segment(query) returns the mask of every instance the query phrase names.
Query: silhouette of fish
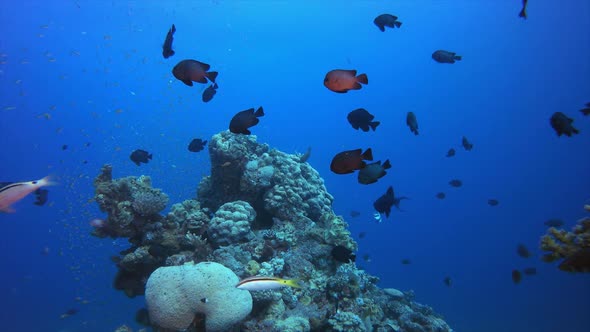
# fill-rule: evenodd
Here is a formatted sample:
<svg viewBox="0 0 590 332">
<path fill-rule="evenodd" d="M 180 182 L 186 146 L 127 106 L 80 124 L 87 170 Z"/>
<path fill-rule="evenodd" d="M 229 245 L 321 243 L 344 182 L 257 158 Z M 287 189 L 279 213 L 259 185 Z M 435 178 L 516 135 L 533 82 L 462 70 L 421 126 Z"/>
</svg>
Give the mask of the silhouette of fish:
<svg viewBox="0 0 590 332">
<path fill-rule="evenodd" d="M 163 46 L 163 57 L 167 59 L 175 54 L 174 50 L 172 48 L 173 36 L 176 31 L 175 25 L 173 23 L 167 34 Z"/>
</svg>

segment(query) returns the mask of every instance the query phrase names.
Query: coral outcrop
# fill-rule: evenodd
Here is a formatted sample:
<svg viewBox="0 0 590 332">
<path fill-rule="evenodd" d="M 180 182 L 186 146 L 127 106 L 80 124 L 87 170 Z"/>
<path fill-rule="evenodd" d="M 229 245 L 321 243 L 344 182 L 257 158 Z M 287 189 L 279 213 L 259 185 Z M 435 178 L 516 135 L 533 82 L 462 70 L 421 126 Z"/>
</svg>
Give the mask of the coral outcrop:
<svg viewBox="0 0 590 332">
<path fill-rule="evenodd" d="M 202 179 L 197 190 L 198 198 L 173 205 L 166 217 L 135 206 L 137 191 L 144 192 L 148 200 L 160 197 L 157 189 L 137 184 L 141 178 L 112 179 L 111 167 L 105 167 L 95 181 L 97 202 L 109 215 L 106 229 L 94 229 L 95 236 L 128 236 L 131 246 L 117 259 L 119 272 L 114 285 L 131 296 L 143 294 L 146 281 L 155 270 L 163 266 L 182 265 L 187 262 L 217 262 L 241 278 L 258 275 L 298 279 L 303 287 L 277 290 L 252 292 L 252 313 L 235 324 L 241 330 L 256 331 L 451 331 L 450 327 L 430 308 L 413 302 L 411 294 L 377 288 L 378 279 L 357 268 L 352 255 L 337 258 L 335 252 L 354 253 L 358 247 L 350 235 L 346 221 L 332 211 L 333 197 L 328 193 L 318 172 L 296 155 L 289 155 L 257 142 L 255 136 L 233 134 L 226 130 L 210 139 L 211 175 Z M 202 331 L 196 323 L 188 331 Z M 167 319 L 164 314 L 158 321 Z"/>
</svg>

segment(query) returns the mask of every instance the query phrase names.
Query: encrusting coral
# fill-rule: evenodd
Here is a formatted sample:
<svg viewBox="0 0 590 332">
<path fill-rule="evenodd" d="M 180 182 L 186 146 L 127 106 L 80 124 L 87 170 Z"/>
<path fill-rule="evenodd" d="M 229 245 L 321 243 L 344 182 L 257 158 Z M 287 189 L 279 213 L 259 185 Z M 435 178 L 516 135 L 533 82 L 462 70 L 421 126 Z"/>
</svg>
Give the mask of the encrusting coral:
<svg viewBox="0 0 590 332">
<path fill-rule="evenodd" d="M 230 324 L 239 329 L 250 331 L 422 331 L 448 332 L 453 330 L 431 309 L 413 302 L 412 297 L 400 292 L 386 291 L 377 287 L 378 278 L 368 274 L 355 266 L 353 253 L 358 247 L 350 234 L 346 221 L 332 211 L 333 197 L 328 193 L 318 172 L 298 156 L 286 154 L 259 143 L 254 135 L 238 135 L 225 131 L 213 136 L 209 144 L 211 175 L 202 179 L 197 190 L 198 198 L 174 204 L 166 216 L 138 211 L 133 202 L 137 201 L 138 191 L 164 201 L 158 191 L 132 177 L 113 180 L 111 167 L 105 166 L 95 181 L 96 199 L 102 210 L 109 213 L 105 229 L 94 229 L 96 236 L 128 237 L 131 245 L 117 260 L 118 271 L 114 286 L 131 296 L 144 294 L 146 281 L 155 270 L 164 266 L 181 265 L 187 262 L 217 262 L 241 278 L 256 275 L 298 279 L 302 287 L 252 292 L 252 313 Z M 159 316 L 157 321 L 165 322 L 167 317 Z M 203 331 L 196 326 L 188 331 Z M 348 255 L 336 257 L 338 252 Z"/>
</svg>

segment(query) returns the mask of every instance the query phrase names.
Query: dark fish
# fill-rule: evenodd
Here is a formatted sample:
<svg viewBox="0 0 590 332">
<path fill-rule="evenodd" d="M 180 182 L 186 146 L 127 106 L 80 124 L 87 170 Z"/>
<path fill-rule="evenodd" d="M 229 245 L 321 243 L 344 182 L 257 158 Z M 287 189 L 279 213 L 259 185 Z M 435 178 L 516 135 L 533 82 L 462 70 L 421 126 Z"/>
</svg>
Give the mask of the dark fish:
<svg viewBox="0 0 590 332">
<path fill-rule="evenodd" d="M 452 281 L 450 277 L 448 276 L 446 276 L 443 280 L 444 284 L 449 287 L 452 285 Z"/>
<path fill-rule="evenodd" d="M 87 147 L 88 147 L 92 144 L 90 142 L 86 142 L 85 145 Z"/>
<path fill-rule="evenodd" d="M 402 24 L 402 23 L 398 21 L 398 17 L 395 16 L 390 14 L 381 14 L 374 19 L 374 24 L 378 27 L 380 31 L 384 32 L 386 27 L 394 28 L 395 27 L 400 28 Z"/>
<path fill-rule="evenodd" d="M 389 187 L 386 192 L 386 193 L 381 196 L 375 201 L 373 205 L 376 211 L 380 213 L 385 213 L 388 218 L 391 212 L 391 208 L 394 204 L 395 200 L 393 189 L 391 185 Z"/>
<path fill-rule="evenodd" d="M 388 159 L 381 165 L 381 160 L 367 165 L 359 171 L 358 176 L 358 181 L 359 183 L 368 185 L 377 182 L 377 180 L 381 178 L 388 173 L 384 170 L 391 168 L 391 165 Z"/>
<path fill-rule="evenodd" d="M 34 192 L 36 199 L 34 203 L 33 204 L 40 206 L 42 206 L 47 202 L 48 198 L 48 190 L 40 188 Z"/>
<path fill-rule="evenodd" d="M 457 188 L 462 186 L 462 181 L 457 179 L 451 179 L 453 180 L 449 181 L 449 185 L 453 187 L 456 187 Z"/>
<path fill-rule="evenodd" d="M 407 259 L 402 259 L 401 262 L 401 264 L 405 265 L 409 265 L 411 264 L 411 260 L 406 258 Z"/>
<path fill-rule="evenodd" d="M 522 278 L 521 272 L 515 269 L 516 270 L 512 270 L 512 280 L 514 284 L 519 284 Z"/>
<path fill-rule="evenodd" d="M 306 162 L 309 158 L 311 154 L 311 147 L 308 147 L 306 152 L 302 155 L 299 158 L 299 162 L 302 163 Z"/>
<path fill-rule="evenodd" d="M 202 101 L 204 102 L 208 102 L 213 99 L 214 95 L 216 94 L 216 90 L 218 87 L 217 83 L 214 83 L 205 89 L 202 95 Z"/>
<path fill-rule="evenodd" d="M 537 273 L 537 271 L 535 267 L 526 267 L 528 268 L 524 268 L 523 271 L 524 274 L 529 276 L 538 274 Z"/>
<path fill-rule="evenodd" d="M 532 255 L 525 245 L 521 244 L 518 244 L 517 247 L 517 253 L 520 257 L 527 258 L 531 257 Z"/>
<path fill-rule="evenodd" d="M 564 225 L 564 223 L 562 220 L 558 219 L 551 219 L 544 222 L 544 225 L 551 227 L 560 227 Z"/>
<path fill-rule="evenodd" d="M 206 140 L 198 139 L 196 138 L 192 140 L 188 146 L 188 150 L 191 152 L 198 152 L 203 150 L 207 142 Z"/>
<path fill-rule="evenodd" d="M 575 272 L 590 272 L 590 248 L 587 247 L 580 249 L 560 263 L 558 267 L 562 271 L 574 273 Z"/>
<path fill-rule="evenodd" d="M 343 70 L 337 69 L 331 71 L 326 74 L 324 81 L 324 85 L 330 90 L 339 93 L 345 93 L 350 90 L 357 90 L 361 89 L 361 84 L 368 84 L 368 78 L 366 74 L 361 74 L 357 76 L 357 70 Z"/>
<path fill-rule="evenodd" d="M 353 128 L 358 130 L 360 127 L 364 132 L 368 132 L 370 128 L 375 131 L 380 122 L 376 121 L 371 121 L 374 119 L 374 115 L 371 114 L 363 108 L 359 108 L 349 113 L 347 117 L 348 121 L 352 126 Z"/>
<path fill-rule="evenodd" d="M 363 151 L 360 149 L 343 151 L 334 156 L 332 160 L 330 168 L 333 173 L 340 174 L 347 174 L 352 173 L 367 166 L 364 160 L 373 161 L 372 151 L 369 147 L 364 153 L 360 153 Z"/>
<path fill-rule="evenodd" d="M 249 128 L 259 123 L 258 117 L 261 117 L 265 115 L 262 107 L 259 107 L 256 111 L 252 108 L 239 112 L 235 115 L 233 117 L 230 122 L 229 129 L 232 133 L 239 134 L 243 134 L 247 135 L 251 134 Z"/>
<path fill-rule="evenodd" d="M 147 326 L 147 327 L 151 326 L 150 318 L 149 317 L 149 313 L 147 309 L 146 308 L 142 308 L 138 310 L 137 311 L 135 317 L 135 321 L 139 324 L 143 326 Z"/>
<path fill-rule="evenodd" d="M 467 151 L 471 151 L 473 147 L 473 144 L 470 143 L 468 139 L 464 136 L 462 138 L 462 144 L 463 148 Z"/>
<path fill-rule="evenodd" d="M 445 198 L 446 196 L 447 195 L 443 192 L 440 192 L 436 194 L 436 198 L 441 199 L 441 200 Z"/>
<path fill-rule="evenodd" d="M 586 116 L 590 115 L 590 102 L 589 102 L 585 104 L 587 105 L 586 106 L 585 108 L 580 110 L 581 113 L 585 116 Z"/>
<path fill-rule="evenodd" d="M 173 69 L 172 72 L 174 76 L 185 84 L 189 86 L 193 86 L 193 82 L 203 83 L 203 84 L 207 83 L 207 79 L 214 83 L 218 73 L 213 71 L 209 72 L 210 66 L 211 65 L 190 59 L 180 61 Z"/>
<path fill-rule="evenodd" d="M 446 155 L 446 157 L 451 157 L 455 156 L 456 151 L 454 150 L 456 149 L 452 148 L 450 149 L 449 149 Z"/>
<path fill-rule="evenodd" d="M 75 308 L 71 308 L 73 309 L 68 309 L 67 311 L 60 315 L 60 319 L 64 319 L 71 316 L 76 314 L 79 310 Z"/>
<path fill-rule="evenodd" d="M 528 0 L 522 0 L 522 7 L 521 11 L 520 11 L 518 16 L 524 19 L 527 19 L 527 15 L 526 10 Z"/>
<path fill-rule="evenodd" d="M 350 212 L 350 216 L 354 218 L 358 217 L 359 215 L 360 217 L 360 212 L 356 211 L 355 212 L 354 210 Z"/>
<path fill-rule="evenodd" d="M 458 61 L 462 60 L 462 57 L 457 55 L 456 54 L 455 52 L 451 52 L 443 50 L 437 50 L 432 54 L 432 58 L 436 61 L 440 63 L 448 63 L 452 64 L 456 61 Z"/>
<path fill-rule="evenodd" d="M 334 259 L 334 260 L 345 263 L 354 262 L 356 258 L 356 255 L 349 249 L 341 245 L 338 245 L 332 248 L 331 254 Z"/>
<path fill-rule="evenodd" d="M 68 145 L 64 145 L 66 144 L 62 145 L 62 150 L 67 150 L 68 149 Z"/>
<path fill-rule="evenodd" d="M 370 262 L 371 260 L 371 258 L 369 254 L 364 254 L 363 256 L 363 260 L 367 262 Z"/>
<path fill-rule="evenodd" d="M 571 138 L 572 134 L 578 134 L 580 130 L 574 128 L 572 124 L 574 120 L 568 117 L 561 112 L 555 112 L 550 119 L 550 123 L 552 127 L 556 132 L 559 137 L 563 134 Z"/>
<path fill-rule="evenodd" d="M 497 206 L 499 203 L 499 201 L 495 199 L 489 199 L 488 202 L 489 205 L 492 206 Z"/>
<path fill-rule="evenodd" d="M 366 232 L 360 232 L 358 236 L 360 238 L 358 239 L 362 239 L 365 238 L 366 234 Z"/>
<path fill-rule="evenodd" d="M 130 158 L 137 166 L 140 166 L 140 163 L 144 163 L 147 164 L 152 158 L 152 154 L 144 150 L 138 149 L 131 153 Z"/>
<path fill-rule="evenodd" d="M 199 300 L 203 303 L 208 303 L 209 302 L 208 298 L 204 297 L 206 298 L 202 298 Z"/>
<path fill-rule="evenodd" d="M 412 112 L 408 112 L 407 115 L 406 119 L 406 123 L 410 129 L 413 134 L 418 135 L 418 124 L 417 119 L 414 113 Z"/>
<path fill-rule="evenodd" d="M 174 55 L 176 53 L 172 49 L 173 36 L 176 31 L 175 25 L 173 23 L 172 26 L 167 33 L 165 41 L 163 45 L 163 51 L 162 53 L 164 58 L 169 58 L 169 57 Z"/>
</svg>

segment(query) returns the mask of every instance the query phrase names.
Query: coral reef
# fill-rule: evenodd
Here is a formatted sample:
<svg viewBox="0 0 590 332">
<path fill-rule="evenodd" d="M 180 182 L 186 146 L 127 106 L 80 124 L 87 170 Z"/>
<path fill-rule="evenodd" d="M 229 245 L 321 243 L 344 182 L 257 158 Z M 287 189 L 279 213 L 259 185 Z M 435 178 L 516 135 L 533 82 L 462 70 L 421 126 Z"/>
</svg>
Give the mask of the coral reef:
<svg viewBox="0 0 590 332">
<path fill-rule="evenodd" d="M 165 217 L 154 211 L 162 206 L 152 203 L 151 210 L 135 202 L 155 200 L 165 201 L 163 194 L 146 183 L 145 177 L 112 180 L 112 168 L 106 165 L 95 181 L 96 199 L 102 210 L 109 214 L 106 227 L 93 230 L 96 236 L 128 237 L 131 246 L 116 259 L 119 271 L 114 285 L 130 296 L 144 294 L 147 280 L 158 277 L 163 266 L 179 266 L 189 262 L 217 262 L 241 278 L 256 275 L 298 279 L 302 287 L 252 292 L 252 313 L 235 324 L 237 329 L 255 331 L 453 331 L 431 308 L 413 302 L 412 294 L 389 289 L 383 290 L 376 286 L 378 279 L 357 268 L 354 262 L 354 252 L 359 248 L 350 235 L 346 221 L 332 211 L 333 197 L 328 193 L 318 172 L 296 155 L 289 155 L 258 143 L 254 135 L 238 135 L 225 131 L 213 136 L 209 144 L 211 175 L 202 179 L 197 190 L 198 198 L 173 205 Z M 192 326 L 188 316 L 172 328 L 204 331 L 193 313 Z M 164 321 L 172 316 L 168 313 L 157 317 L 156 321 Z"/>
<path fill-rule="evenodd" d="M 579 220 L 575 226 L 569 232 L 563 229 L 558 229 L 553 227 L 549 228 L 546 234 L 541 239 L 541 249 L 548 252 L 541 257 L 546 262 L 551 262 L 562 259 L 558 269 L 569 272 L 590 272 L 590 218 L 586 217 Z"/>
</svg>

